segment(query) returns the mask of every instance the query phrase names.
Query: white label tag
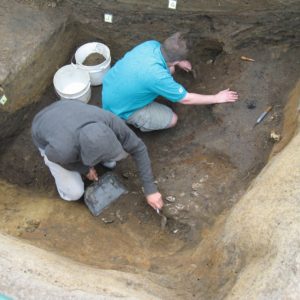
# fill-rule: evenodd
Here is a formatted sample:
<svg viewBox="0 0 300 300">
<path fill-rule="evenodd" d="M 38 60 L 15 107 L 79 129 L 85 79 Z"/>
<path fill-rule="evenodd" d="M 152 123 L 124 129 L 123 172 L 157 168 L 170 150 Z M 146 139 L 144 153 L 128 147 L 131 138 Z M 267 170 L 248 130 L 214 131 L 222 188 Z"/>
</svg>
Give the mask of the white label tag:
<svg viewBox="0 0 300 300">
<path fill-rule="evenodd" d="M 8 100 L 6 96 L 4 95 L 3 95 L 0 100 L 0 102 L 2 105 L 6 105 L 5 104 L 7 101 Z"/>
<path fill-rule="evenodd" d="M 169 3 L 168 8 L 172 9 L 176 9 L 177 4 L 177 0 L 169 0 Z"/>
<path fill-rule="evenodd" d="M 105 13 L 104 16 L 104 21 L 110 23 L 114 22 L 113 21 L 113 15 L 111 14 Z"/>
</svg>

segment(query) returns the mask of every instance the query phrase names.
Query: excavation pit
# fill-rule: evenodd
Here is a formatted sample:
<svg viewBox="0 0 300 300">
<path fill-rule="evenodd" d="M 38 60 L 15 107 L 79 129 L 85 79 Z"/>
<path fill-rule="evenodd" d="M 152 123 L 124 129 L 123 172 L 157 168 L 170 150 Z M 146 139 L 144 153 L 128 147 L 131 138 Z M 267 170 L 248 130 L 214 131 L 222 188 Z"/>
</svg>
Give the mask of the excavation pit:
<svg viewBox="0 0 300 300">
<path fill-rule="evenodd" d="M 297 86 L 299 63 L 299 37 L 294 34 L 284 34 L 296 25 L 291 21 L 279 25 L 276 16 L 282 19 L 293 16 L 293 12 L 277 10 L 275 17 L 264 7 L 259 13 L 269 20 L 264 24 L 256 24 L 256 16 L 249 14 L 244 19 L 230 11 L 222 14 L 179 11 L 182 17 L 190 16 L 189 24 L 179 20 L 173 24 L 169 12 L 154 5 L 151 12 L 141 10 L 137 18 L 128 23 L 128 13 L 133 9 L 130 3 L 110 4 L 119 17 L 113 25 L 101 23 L 105 31 L 97 30 L 94 7 L 82 4 L 77 10 L 71 11 L 69 5 L 72 1 L 53 2 L 56 6 L 42 7 L 38 1 L 23 4 L 18 2 L 3 4 L 5 11 L 18 14 L 18 18 L 11 20 L 4 36 L 8 40 L 14 39 L 10 30 L 13 26 L 15 36 L 25 36 L 20 47 L 12 47 L 11 51 L 24 56 L 24 62 L 13 66 L 14 61 L 2 61 L 7 70 L 11 68 L 11 74 L 5 77 L 2 85 L 9 101 L 1 107 L 0 120 L 2 128 L 0 166 L 1 189 L 0 206 L 1 216 L 0 231 L 49 252 L 96 269 L 122 271 L 122 278 L 138 275 L 150 280 L 154 287 L 152 291 L 137 277 L 132 277 L 127 285 L 130 296 L 134 284 L 134 297 L 142 299 L 140 292 L 144 291 L 148 297 L 168 299 L 223 299 L 232 291 L 249 263 L 247 253 L 239 244 L 242 225 L 238 222 L 231 226 L 238 232 L 227 230 L 235 212 L 242 202 L 241 198 L 273 154 L 286 145 L 297 127 L 297 101 L 299 94 Z M 149 133 L 136 132 L 145 142 L 148 148 L 156 181 L 165 199 L 164 213 L 168 219 L 166 228 L 162 230 L 160 216 L 146 204 L 135 166 L 131 157 L 119 163 L 115 171 L 130 192 L 97 217 L 92 216 L 82 201 L 69 203 L 59 199 L 52 177 L 31 141 L 30 128 L 33 116 L 45 106 L 57 100 L 52 83 L 52 78 L 57 68 L 69 63 L 76 49 L 84 43 L 95 41 L 102 42 L 109 46 L 112 57 L 112 64 L 134 45 L 148 39 L 162 40 L 183 24 L 190 30 L 193 44 L 190 58 L 197 76 L 178 71 L 174 77 L 190 91 L 210 94 L 229 87 L 240 94 L 238 103 L 195 107 L 169 103 L 162 99 L 157 100 L 172 107 L 179 117 L 178 125 L 173 129 Z M 101 105 L 101 86 L 92 88 L 91 105 Z M 37 34 L 37 25 L 30 28 L 25 18 L 33 14 L 45 32 Z M 253 128 L 257 118 L 270 104 L 273 108 L 261 124 Z M 270 139 L 271 131 L 281 135 L 280 142 Z M 109 287 L 98 293 L 114 298 Z M 254 62 L 242 60 L 241 55 L 254 58 Z M 151 23 L 151 34 L 142 29 Z M 31 52 L 25 44 L 35 44 Z M 98 166 L 101 175 L 108 170 Z M 223 36 L 218 31 L 224 23 Z M 3 289 L 8 293 L 14 294 L 13 290 Z M 255 251 L 263 257 L 264 251 Z M 51 22 L 54 14 L 57 22 Z M 234 22 L 226 23 L 232 17 Z M 255 104 L 250 110 L 249 103 Z M 119 290 L 120 296 L 126 291 Z M 287 125 L 287 120 L 294 121 Z"/>
</svg>

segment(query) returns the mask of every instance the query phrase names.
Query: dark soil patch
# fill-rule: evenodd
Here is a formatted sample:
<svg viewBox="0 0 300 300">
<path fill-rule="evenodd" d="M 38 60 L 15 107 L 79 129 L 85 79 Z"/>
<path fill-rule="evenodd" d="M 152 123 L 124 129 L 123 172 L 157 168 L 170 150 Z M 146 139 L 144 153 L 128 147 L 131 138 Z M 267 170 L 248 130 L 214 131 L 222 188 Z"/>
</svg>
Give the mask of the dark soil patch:
<svg viewBox="0 0 300 300">
<path fill-rule="evenodd" d="M 86 58 L 83 62 L 82 64 L 88 66 L 93 66 L 98 65 L 102 63 L 106 60 L 104 56 L 99 53 L 93 53 L 86 57 Z"/>
<path fill-rule="evenodd" d="M 293 56 L 297 49 L 291 49 L 288 53 L 283 49 L 285 55 L 280 56 L 281 50 L 276 47 L 277 60 L 266 62 L 266 58 L 272 56 L 269 49 L 248 49 L 230 56 L 224 53 L 211 57 L 215 61 L 199 62 L 193 65 L 198 74 L 197 78 L 186 72 L 176 72 L 175 78 L 189 90 L 204 94 L 208 93 L 212 94 L 229 86 L 240 93 L 240 99 L 237 103 L 207 106 L 189 106 L 167 102 L 161 98 L 159 101 L 171 106 L 179 117 L 179 124 L 173 129 L 145 134 L 133 129 L 145 142 L 148 147 L 154 171 L 160 189 L 164 197 L 173 196 L 177 199 L 175 203 L 166 202 L 165 211 L 169 218 L 196 228 L 209 225 L 220 212 L 232 206 L 235 200 L 233 200 L 235 194 L 243 191 L 263 166 L 273 145 L 269 137 L 271 131 L 280 132 L 285 94 L 293 85 L 293 78 L 297 70 L 293 63 Z M 30 131 L 32 118 L 36 112 L 57 99 L 51 84 L 37 106 L 32 108 L 23 123 L 23 131 L 7 139 L 1 144 L 0 169 L 0 177 L 11 183 L 56 196 L 55 184 L 38 151 L 32 143 Z M 115 171 L 123 180 L 129 191 L 136 193 L 143 199 L 139 178 L 133 162 L 130 158 L 119 163 Z M 253 131 L 253 126 L 258 116 L 269 105 L 273 105 L 273 111 Z M 242 62 L 239 58 L 247 50 L 257 57 L 261 57 L 261 61 L 253 63 Z M 275 88 L 272 94 L 267 87 L 271 84 L 273 88 L 280 85 L 282 73 L 290 74 L 290 81 L 285 81 L 285 89 L 281 90 Z M 92 88 L 92 97 L 90 104 L 99 106 L 99 98 L 101 98 L 101 86 Z M 191 57 L 202 57 L 202 49 L 197 48 Z M 97 166 L 100 175 L 107 170 Z M 122 176 L 126 172 L 132 175 L 129 179 Z M 249 103 L 255 102 L 255 107 L 249 110 Z M 128 209 L 124 205 L 121 210 L 129 212 L 133 208 Z M 125 198 L 131 198 L 130 194 Z M 289 69 L 289 73 L 284 70 Z"/>
</svg>

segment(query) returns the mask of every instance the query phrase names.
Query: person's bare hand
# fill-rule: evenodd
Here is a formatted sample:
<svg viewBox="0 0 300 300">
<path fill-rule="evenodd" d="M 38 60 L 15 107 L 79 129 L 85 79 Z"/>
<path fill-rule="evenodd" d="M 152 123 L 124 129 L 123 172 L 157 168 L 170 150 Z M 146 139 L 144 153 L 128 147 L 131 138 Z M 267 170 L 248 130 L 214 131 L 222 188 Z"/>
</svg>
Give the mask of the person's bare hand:
<svg viewBox="0 0 300 300">
<path fill-rule="evenodd" d="M 176 62 L 176 66 L 177 66 L 187 72 L 190 72 L 192 70 L 192 66 L 190 62 L 186 60 L 181 60 L 183 61 L 179 61 L 177 64 Z"/>
<path fill-rule="evenodd" d="M 163 207 L 163 203 L 162 196 L 159 192 L 157 192 L 146 196 L 147 202 L 150 206 L 156 210 L 157 209 L 161 209 Z"/>
<path fill-rule="evenodd" d="M 236 102 L 234 101 L 238 100 L 238 96 L 237 92 L 233 91 L 230 91 L 229 87 L 228 89 L 220 91 L 220 92 L 215 95 L 216 99 L 216 103 L 221 103 L 232 102 Z"/>
<path fill-rule="evenodd" d="M 97 181 L 98 180 L 98 176 L 97 172 L 94 167 L 91 167 L 89 170 L 89 171 L 86 176 L 89 180 L 93 181 Z"/>
</svg>

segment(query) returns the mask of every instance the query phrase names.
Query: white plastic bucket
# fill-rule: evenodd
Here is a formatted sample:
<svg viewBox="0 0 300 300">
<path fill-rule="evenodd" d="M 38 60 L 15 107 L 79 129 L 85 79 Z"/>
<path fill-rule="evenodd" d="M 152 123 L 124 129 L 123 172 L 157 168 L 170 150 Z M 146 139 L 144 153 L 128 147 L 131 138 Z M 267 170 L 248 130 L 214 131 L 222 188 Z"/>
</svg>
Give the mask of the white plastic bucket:
<svg viewBox="0 0 300 300">
<path fill-rule="evenodd" d="M 103 78 L 105 74 L 110 68 L 111 64 L 111 60 L 110 51 L 108 47 L 104 44 L 96 42 L 92 42 L 83 45 L 76 50 L 75 55 L 75 61 L 77 66 L 81 69 L 88 71 L 90 76 L 92 86 L 96 86 L 102 84 Z M 87 57 L 93 53 L 98 53 L 104 56 L 105 60 L 105 61 L 100 64 L 92 66 L 87 66 L 82 64 Z"/>
<path fill-rule="evenodd" d="M 66 65 L 60 68 L 55 74 L 53 79 L 53 83 L 56 91 L 61 98 L 62 99 L 80 100 L 81 101 L 87 103 L 89 102 L 91 96 L 90 79 L 89 73 L 85 70 L 83 70 L 74 65 L 70 64 L 71 65 Z"/>
</svg>

